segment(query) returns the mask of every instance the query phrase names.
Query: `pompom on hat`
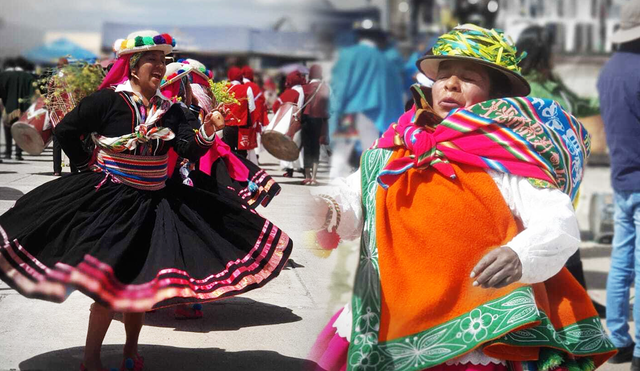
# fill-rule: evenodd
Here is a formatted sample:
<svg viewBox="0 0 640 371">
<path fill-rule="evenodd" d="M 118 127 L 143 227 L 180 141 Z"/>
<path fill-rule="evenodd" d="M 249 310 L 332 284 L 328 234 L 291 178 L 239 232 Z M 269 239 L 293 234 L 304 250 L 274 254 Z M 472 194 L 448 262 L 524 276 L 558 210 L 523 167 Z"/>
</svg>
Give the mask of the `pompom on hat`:
<svg viewBox="0 0 640 371">
<path fill-rule="evenodd" d="M 117 57 L 128 54 L 157 50 L 163 51 L 165 55 L 171 53 L 177 42 L 168 34 L 160 34 L 159 32 L 151 30 L 143 30 L 130 33 L 126 39 L 119 39 L 115 41 L 113 48 L 116 53 Z"/>
<path fill-rule="evenodd" d="M 189 58 L 185 59 L 181 59 L 177 61 L 191 66 L 193 73 L 198 75 L 206 80 L 213 79 L 213 72 L 207 69 L 205 65 L 194 59 Z"/>
<path fill-rule="evenodd" d="M 440 62 L 450 60 L 473 61 L 503 74 L 510 83 L 510 96 L 527 96 L 530 92 L 530 87 L 525 78 L 521 75 L 518 64 L 527 54 L 518 55 L 517 50 L 512 40 L 501 31 L 496 29 L 487 29 L 471 24 L 456 26 L 452 31 L 440 36 L 429 54 L 422 57 L 416 62 L 417 68 L 430 79 L 435 82 Z"/>
<path fill-rule="evenodd" d="M 161 88 L 171 84 L 179 80 L 183 77 L 189 74 L 193 69 L 191 65 L 183 63 L 178 62 L 174 62 L 167 65 L 165 74 L 161 84 Z"/>
</svg>

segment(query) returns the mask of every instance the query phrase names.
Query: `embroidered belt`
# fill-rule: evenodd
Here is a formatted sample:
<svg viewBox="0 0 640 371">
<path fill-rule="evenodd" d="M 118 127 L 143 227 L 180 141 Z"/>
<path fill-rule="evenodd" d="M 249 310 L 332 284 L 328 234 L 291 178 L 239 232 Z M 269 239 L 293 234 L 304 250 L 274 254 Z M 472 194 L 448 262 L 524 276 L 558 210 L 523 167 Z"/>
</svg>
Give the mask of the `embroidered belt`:
<svg viewBox="0 0 640 371">
<path fill-rule="evenodd" d="M 138 189 L 154 191 L 164 188 L 166 179 L 168 178 L 167 167 L 168 169 L 168 155 L 156 156 L 146 156 L 107 152 L 103 150 L 99 150 L 97 156 L 96 165 L 105 172 L 113 176 L 118 181 L 122 183 Z"/>
</svg>

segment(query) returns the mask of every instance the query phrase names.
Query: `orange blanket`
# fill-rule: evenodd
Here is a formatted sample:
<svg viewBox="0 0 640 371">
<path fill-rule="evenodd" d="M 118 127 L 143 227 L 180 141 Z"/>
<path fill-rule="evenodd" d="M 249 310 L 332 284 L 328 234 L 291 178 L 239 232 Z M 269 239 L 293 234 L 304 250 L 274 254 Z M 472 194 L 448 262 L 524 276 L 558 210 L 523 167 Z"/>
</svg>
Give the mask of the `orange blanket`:
<svg viewBox="0 0 640 371">
<path fill-rule="evenodd" d="M 484 170 L 464 165 L 452 164 L 459 179 L 452 180 L 431 169 L 421 170 L 410 169 L 387 190 L 377 187 L 375 205 L 375 228 L 379 271 L 380 313 L 371 313 L 375 306 L 363 305 L 357 297 L 354 302 L 354 338 L 350 351 L 350 366 L 357 366 L 365 354 L 392 370 L 419 370 L 434 366 L 483 346 L 485 354 L 500 359 L 516 361 L 539 360 L 541 347 L 558 350 L 559 360 L 572 361 L 579 358 L 592 359 L 597 367 L 615 353 L 615 348 L 605 335 L 588 295 L 565 269 L 547 282 L 531 286 L 518 283 L 499 289 L 486 289 L 472 286 L 473 281 L 469 276 L 474 266 L 490 251 L 509 242 L 521 229 L 493 180 Z M 377 341 L 372 341 L 371 328 L 366 335 L 360 330 L 379 314 L 379 325 L 369 327 L 377 330 Z M 405 149 L 394 150 L 389 161 L 407 155 Z M 355 292 L 366 292 L 360 287 Z"/>
</svg>

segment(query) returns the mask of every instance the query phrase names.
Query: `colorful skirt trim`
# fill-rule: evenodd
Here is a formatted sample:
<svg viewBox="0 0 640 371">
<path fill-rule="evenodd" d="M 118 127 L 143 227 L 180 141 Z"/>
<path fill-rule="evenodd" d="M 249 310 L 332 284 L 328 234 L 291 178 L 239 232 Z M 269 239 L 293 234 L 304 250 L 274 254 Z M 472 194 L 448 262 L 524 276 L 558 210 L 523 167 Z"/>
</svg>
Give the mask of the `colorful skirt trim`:
<svg viewBox="0 0 640 371">
<path fill-rule="evenodd" d="M 76 289 L 113 310 L 127 312 L 140 312 L 173 305 L 212 301 L 240 294 L 262 286 L 276 277 L 286 264 L 292 249 L 292 240 L 276 226 L 253 211 L 213 194 L 187 186 L 169 184 L 161 191 L 143 192 L 120 183 L 106 182 L 97 190 L 94 186 L 105 177 L 98 173 L 87 172 L 68 176 L 45 184 L 22 197 L 13 208 L 0 217 L 0 278 L 24 296 L 56 302 L 63 301 Z M 36 212 L 44 207 L 48 213 Z"/>
</svg>

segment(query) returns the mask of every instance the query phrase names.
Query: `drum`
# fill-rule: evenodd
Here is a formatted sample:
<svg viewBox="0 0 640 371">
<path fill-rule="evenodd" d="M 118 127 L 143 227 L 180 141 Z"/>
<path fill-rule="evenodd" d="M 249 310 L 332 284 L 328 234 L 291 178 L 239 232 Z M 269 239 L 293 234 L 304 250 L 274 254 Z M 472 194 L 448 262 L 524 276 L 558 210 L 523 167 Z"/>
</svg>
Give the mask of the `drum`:
<svg viewBox="0 0 640 371">
<path fill-rule="evenodd" d="M 297 115 L 298 111 L 297 104 L 286 102 L 279 108 L 271 122 L 265 129 L 261 136 L 261 141 L 264 148 L 273 156 L 281 160 L 288 161 L 295 161 L 299 156 L 300 149 L 293 139 L 295 133 L 301 129 L 301 125 Z"/>
<path fill-rule="evenodd" d="M 41 96 L 35 103 L 30 106 L 28 110 L 23 113 L 19 120 L 12 125 L 11 130 L 13 138 L 18 146 L 25 151 L 32 155 L 39 155 L 44 149 L 51 142 L 53 134 L 48 112 L 45 107 L 45 99 Z"/>
</svg>

